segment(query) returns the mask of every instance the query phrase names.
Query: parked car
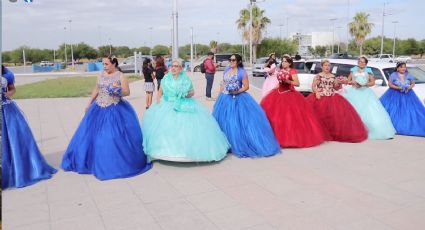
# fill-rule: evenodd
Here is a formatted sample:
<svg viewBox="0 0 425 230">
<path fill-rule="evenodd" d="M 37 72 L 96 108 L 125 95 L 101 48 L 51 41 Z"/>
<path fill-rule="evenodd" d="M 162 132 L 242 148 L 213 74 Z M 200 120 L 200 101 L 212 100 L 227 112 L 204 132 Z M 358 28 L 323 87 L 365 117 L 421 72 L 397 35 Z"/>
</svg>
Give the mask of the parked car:
<svg viewBox="0 0 425 230">
<path fill-rule="evenodd" d="M 265 77 L 266 75 L 266 71 L 265 73 L 264 67 L 268 58 L 269 57 L 264 57 L 257 59 L 257 61 L 255 65 L 254 63 L 253 73 L 253 77 Z M 297 71 L 299 74 L 304 73 L 308 73 L 308 69 L 306 69 L 305 64 L 305 60 L 303 59 L 299 59 L 301 60 L 294 61 L 294 67 Z M 279 69 L 280 63 L 281 62 L 279 62 L 276 64 Z"/>
<path fill-rule="evenodd" d="M 134 73 L 136 65 L 135 66 L 135 61 L 136 61 L 134 56 L 129 56 L 131 57 L 127 57 L 123 62 L 119 64 L 119 66 L 124 73 L 129 73 L 133 72 Z M 142 70 L 143 62 L 146 58 L 150 58 L 152 61 L 152 57 L 148 55 L 137 55 L 137 71 L 141 71 Z"/>
<path fill-rule="evenodd" d="M 407 63 L 412 62 L 412 58 L 409 56 L 398 56 L 400 57 L 396 57 L 395 60 L 397 62 L 403 62 Z"/>
<path fill-rule="evenodd" d="M 379 62 L 369 61 L 367 67 L 371 68 L 375 78 L 375 86 L 371 87 L 375 93 L 379 98 L 388 88 L 388 81 L 389 77 L 395 70 L 395 64 L 391 63 L 387 63 Z M 314 76 L 308 75 L 299 75 L 300 81 L 300 86 L 295 88 L 305 94 L 311 93 L 311 86 L 315 75 L 321 72 L 321 60 L 310 60 L 305 62 L 306 67 L 310 72 Z M 408 64 L 407 67 L 408 72 L 415 78 L 416 86 L 415 84 L 414 91 L 425 105 L 425 71 L 418 67 L 414 65 Z M 339 76 L 349 76 L 351 67 L 357 66 L 357 60 L 339 59 L 328 59 L 331 63 L 331 71 L 334 75 Z M 344 86 L 345 89 L 352 86 Z"/>
<path fill-rule="evenodd" d="M 395 62 L 395 60 L 392 54 L 378 54 L 373 57 L 369 59 L 369 61 L 382 62 L 386 62 L 391 63 Z"/>
<path fill-rule="evenodd" d="M 331 55 L 327 58 L 330 59 L 356 59 L 359 58 L 350 54 L 344 53 L 335 53 Z"/>
<path fill-rule="evenodd" d="M 218 66 L 217 70 L 219 71 L 223 71 L 225 67 L 227 67 L 229 64 L 229 60 L 232 54 L 215 54 L 214 61 L 214 62 L 218 64 Z M 201 57 L 194 61 L 194 72 L 200 72 L 200 64 L 202 64 L 207 57 L 207 55 L 203 56 L 201 56 Z"/>
</svg>

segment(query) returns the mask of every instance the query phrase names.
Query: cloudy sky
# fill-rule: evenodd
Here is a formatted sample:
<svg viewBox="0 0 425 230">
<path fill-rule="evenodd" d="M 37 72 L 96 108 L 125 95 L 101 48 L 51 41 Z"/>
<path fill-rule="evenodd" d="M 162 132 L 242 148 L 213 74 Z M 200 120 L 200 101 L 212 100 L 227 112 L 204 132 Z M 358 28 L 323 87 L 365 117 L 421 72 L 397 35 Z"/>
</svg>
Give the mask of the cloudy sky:
<svg viewBox="0 0 425 230">
<path fill-rule="evenodd" d="M 172 0 L 72 0 L 33 0 L 33 3 L 26 3 L 22 0 L 12 3 L 7 0 L 2 0 L 2 50 L 10 50 L 25 45 L 36 48 L 56 48 L 64 42 L 84 42 L 95 47 L 111 43 L 115 45 L 125 45 L 131 47 L 150 46 L 152 37 L 152 44 L 171 45 L 171 22 Z M 270 18 L 272 22 L 267 29 L 267 35 L 274 37 L 285 36 L 294 32 L 306 33 L 320 31 L 332 31 L 332 23 L 331 18 L 336 18 L 334 22 L 335 32 L 344 42 L 347 38 L 346 26 L 349 15 L 350 21 L 356 12 L 363 11 L 370 14 L 370 22 L 375 24 L 371 37 L 381 34 L 383 0 L 265 0 L 257 5 L 265 10 L 265 15 Z M 231 43 L 241 43 L 241 38 L 235 23 L 241 9 L 248 6 L 250 0 L 178 0 L 179 20 L 179 45 L 188 44 L 190 40 L 190 27 L 194 28 L 195 42 L 207 44 L 212 40 Z M 398 21 L 397 28 L 397 37 L 425 39 L 425 27 L 423 23 L 425 19 L 425 0 L 408 0 L 400 1 L 388 0 L 386 7 L 388 16 L 385 17 L 385 36 L 393 37 L 394 29 L 393 21 Z M 72 20 L 70 33 L 68 20 Z"/>
</svg>

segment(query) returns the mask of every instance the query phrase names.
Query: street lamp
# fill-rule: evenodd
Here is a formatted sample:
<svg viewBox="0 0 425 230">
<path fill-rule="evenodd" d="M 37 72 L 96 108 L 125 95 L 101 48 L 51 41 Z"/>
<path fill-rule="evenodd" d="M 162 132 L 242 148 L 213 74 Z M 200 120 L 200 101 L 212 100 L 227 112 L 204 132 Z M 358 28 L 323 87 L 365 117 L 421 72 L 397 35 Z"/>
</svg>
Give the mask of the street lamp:
<svg viewBox="0 0 425 230">
<path fill-rule="evenodd" d="M 191 61 L 190 63 L 192 64 L 190 66 L 191 70 L 192 75 L 194 71 L 193 65 L 194 67 L 193 63 L 194 59 L 193 50 L 194 46 L 193 33 L 193 27 L 190 27 L 191 39 L 190 53 Z"/>
<path fill-rule="evenodd" d="M 179 57 L 178 44 L 178 17 L 177 4 L 177 0 L 173 0 L 173 9 L 172 13 L 173 23 L 173 40 L 172 53 L 172 57 L 173 59 L 177 59 Z"/>
<path fill-rule="evenodd" d="M 74 62 L 74 58 L 73 47 L 72 40 L 71 25 L 72 21 L 70 18 L 69 22 L 69 26 L 70 38 L 71 43 L 70 41 L 71 45 L 70 43 L 71 48 L 71 52 L 72 66 L 73 70 L 75 67 Z"/>
<path fill-rule="evenodd" d="M 334 23 L 336 19 L 337 21 L 337 18 L 330 18 L 332 19 L 328 19 L 332 22 L 332 36 L 333 34 L 332 39 L 332 47 L 331 49 L 333 55 L 334 52 L 334 40 L 335 30 Z"/>
<path fill-rule="evenodd" d="M 109 36 L 108 40 L 109 44 L 109 55 L 112 55 L 112 50 L 111 39 Z"/>
<path fill-rule="evenodd" d="M 394 59 L 395 57 L 395 50 L 396 36 L 396 23 L 397 25 L 398 21 L 392 21 L 392 22 L 394 25 L 394 30 L 393 45 L 393 51 L 392 53 Z"/>
<path fill-rule="evenodd" d="M 250 0 L 250 19 L 249 34 L 249 38 L 250 56 L 250 64 L 252 67 L 253 61 L 253 40 L 252 36 L 253 30 L 253 15 L 252 10 L 255 5 L 256 2 L 261 2 L 256 0 Z M 260 1 L 263 2 L 266 0 L 264 0 Z"/>
<path fill-rule="evenodd" d="M 384 37 L 384 19 L 386 15 L 390 15 L 388 14 L 386 14 L 385 9 L 386 4 L 388 4 L 388 2 L 384 2 L 384 4 L 382 16 L 382 23 L 381 38 L 381 45 L 380 52 L 381 56 L 383 53 Z"/>
<path fill-rule="evenodd" d="M 282 41 L 282 28 L 284 25 L 283 24 L 279 24 L 280 30 L 280 38 Z"/>
<path fill-rule="evenodd" d="M 150 33 L 150 55 L 152 58 L 152 51 L 153 47 L 152 44 L 153 46 L 152 41 L 152 31 L 153 27 L 149 27 Z"/>
<path fill-rule="evenodd" d="M 65 30 L 64 36 L 65 34 L 64 46 L 65 60 L 65 68 L 67 65 L 67 51 L 66 36 L 66 27 L 64 27 L 64 32 Z"/>
</svg>

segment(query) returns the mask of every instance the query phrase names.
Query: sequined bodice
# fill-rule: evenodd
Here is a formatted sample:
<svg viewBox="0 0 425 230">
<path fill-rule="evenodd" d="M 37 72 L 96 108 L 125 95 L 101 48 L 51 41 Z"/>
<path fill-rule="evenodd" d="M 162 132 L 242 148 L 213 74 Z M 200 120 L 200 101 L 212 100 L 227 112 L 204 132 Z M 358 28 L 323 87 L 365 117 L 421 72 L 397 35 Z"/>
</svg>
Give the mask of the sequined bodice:
<svg viewBox="0 0 425 230">
<path fill-rule="evenodd" d="M 109 85 L 117 81 L 119 82 L 120 80 L 121 72 L 117 71 L 116 72 L 110 75 L 106 75 L 103 71 L 99 77 L 99 78 L 97 83 L 99 88 L 99 92 L 97 97 L 96 100 L 96 104 L 102 107 L 106 107 L 111 105 L 113 104 L 117 104 L 121 99 L 121 97 L 111 96 L 110 96 L 108 91 L 107 89 Z"/>
<path fill-rule="evenodd" d="M 357 72 L 359 71 L 353 73 L 354 82 L 355 80 L 359 85 L 364 86 L 368 83 L 369 75 L 367 72 Z"/>
<path fill-rule="evenodd" d="M 237 84 L 239 87 L 240 89 L 242 86 L 242 82 L 239 80 L 237 72 L 236 73 L 231 75 L 229 72 L 231 71 L 227 71 L 224 75 L 223 82 L 224 80 L 224 86 L 223 93 L 228 94 L 230 93 L 225 89 L 227 88 L 229 88 L 225 86 L 232 84 Z"/>
<path fill-rule="evenodd" d="M 319 75 L 317 75 L 316 78 L 319 82 L 317 86 L 318 90 L 319 91 L 321 96 L 332 96 L 334 95 L 336 91 L 334 85 L 335 81 L 335 77 L 333 74 L 331 77 L 327 77 Z"/>
</svg>

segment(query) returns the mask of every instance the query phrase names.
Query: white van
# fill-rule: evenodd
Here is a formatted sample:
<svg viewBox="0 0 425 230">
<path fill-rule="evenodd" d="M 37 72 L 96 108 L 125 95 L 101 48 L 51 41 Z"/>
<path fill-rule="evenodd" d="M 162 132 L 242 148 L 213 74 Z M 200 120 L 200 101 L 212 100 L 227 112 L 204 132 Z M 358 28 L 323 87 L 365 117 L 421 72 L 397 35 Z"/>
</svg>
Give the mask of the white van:
<svg viewBox="0 0 425 230">
<path fill-rule="evenodd" d="M 389 77 L 395 70 L 395 63 L 391 63 L 368 61 L 367 67 L 371 68 L 375 78 L 375 86 L 371 87 L 375 93 L 379 98 L 388 88 L 388 81 Z M 422 102 L 425 104 L 425 71 L 415 65 L 407 64 L 407 69 L 412 76 L 415 77 L 415 81 L 416 85 L 413 89 Z M 341 59 L 328 59 L 331 64 L 331 71 L 334 75 L 339 76 L 348 76 L 352 67 L 357 66 L 357 60 Z M 311 87 L 313 80 L 312 76 L 307 76 L 303 79 L 300 79 L 304 76 L 299 76 L 301 85 L 296 89 L 302 92 L 311 93 Z M 310 71 L 311 74 L 317 74 L 321 72 L 321 59 L 315 59 L 306 61 L 306 66 Z M 352 87 L 350 86 L 344 86 L 347 87 Z"/>
</svg>

